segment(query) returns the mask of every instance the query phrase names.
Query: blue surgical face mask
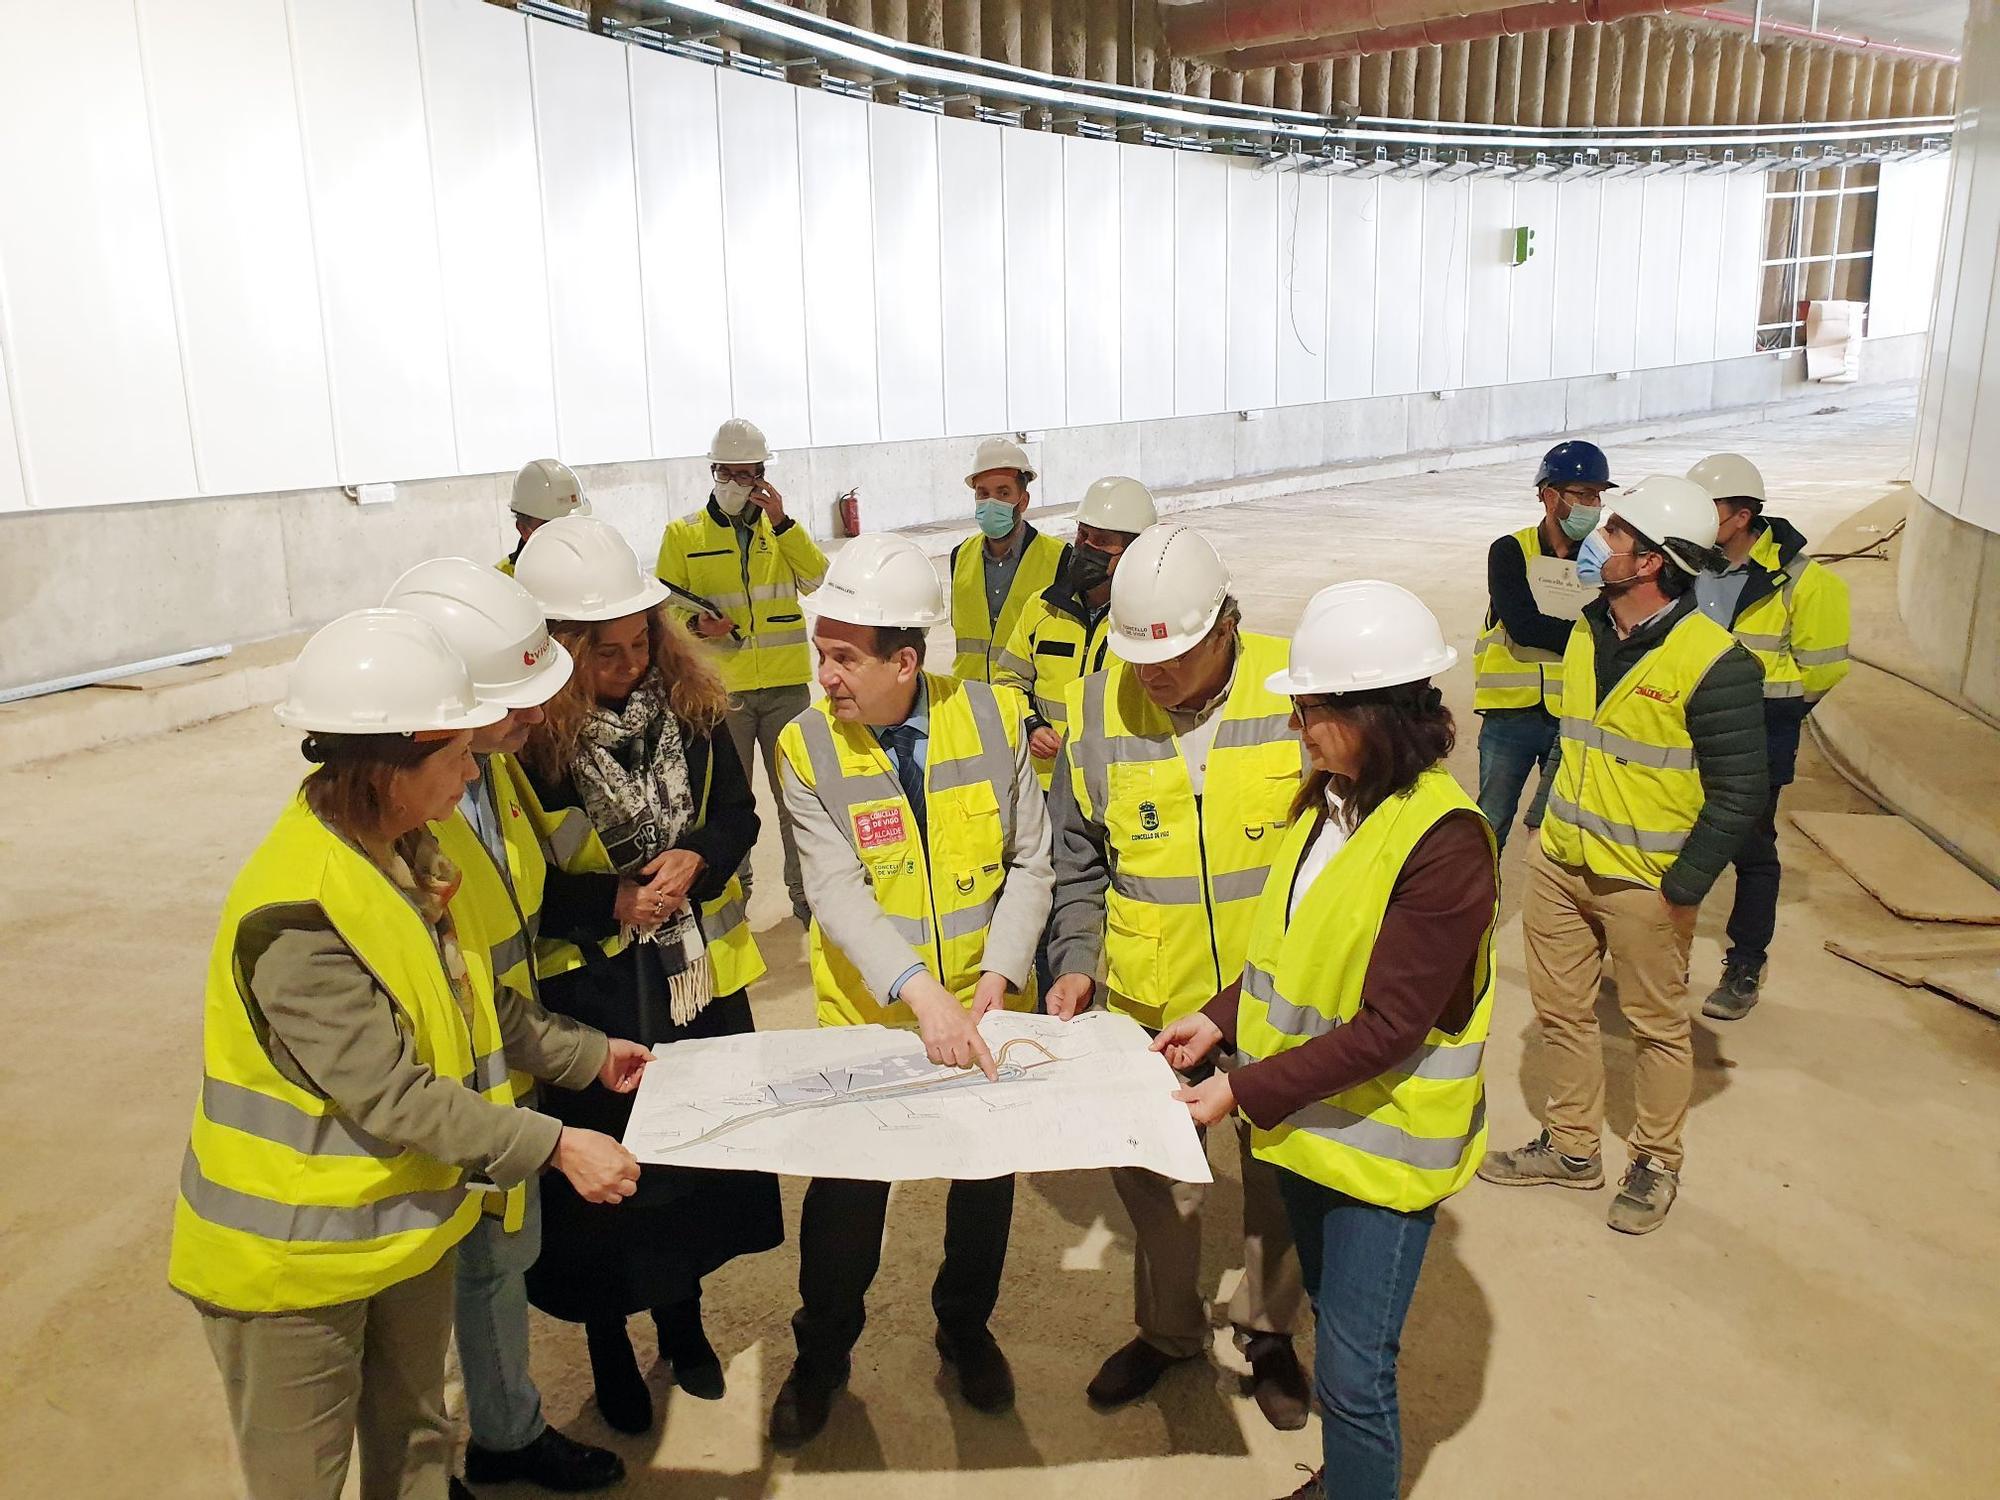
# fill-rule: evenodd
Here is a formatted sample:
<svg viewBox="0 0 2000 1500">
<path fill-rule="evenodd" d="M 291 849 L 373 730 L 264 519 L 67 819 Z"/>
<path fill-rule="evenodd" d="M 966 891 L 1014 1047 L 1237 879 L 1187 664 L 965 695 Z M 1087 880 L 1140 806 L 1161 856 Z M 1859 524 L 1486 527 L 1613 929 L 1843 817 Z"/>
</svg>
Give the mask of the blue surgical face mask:
<svg viewBox="0 0 2000 1500">
<path fill-rule="evenodd" d="M 1601 589 L 1606 585 L 1601 572 L 1604 562 L 1613 554 L 1601 531 L 1593 531 L 1583 539 L 1576 558 L 1579 581 L 1588 587 Z"/>
<path fill-rule="evenodd" d="M 1008 537 L 1014 530 L 1017 519 L 1017 512 L 1011 504 L 995 500 L 983 500 L 976 505 L 975 516 L 978 527 L 986 537 L 997 540 Z"/>
<path fill-rule="evenodd" d="M 1582 541 L 1598 528 L 1603 512 L 1602 506 L 1588 506 L 1572 504 L 1568 513 L 1560 518 L 1559 525 L 1564 535 L 1573 541 Z"/>
</svg>

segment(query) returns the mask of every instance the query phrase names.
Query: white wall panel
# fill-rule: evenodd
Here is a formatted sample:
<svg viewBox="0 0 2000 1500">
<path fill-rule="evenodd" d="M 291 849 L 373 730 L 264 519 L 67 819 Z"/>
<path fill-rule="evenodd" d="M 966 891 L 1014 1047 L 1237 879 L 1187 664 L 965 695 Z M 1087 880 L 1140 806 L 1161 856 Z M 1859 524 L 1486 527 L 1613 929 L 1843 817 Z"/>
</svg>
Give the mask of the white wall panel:
<svg viewBox="0 0 2000 1500">
<path fill-rule="evenodd" d="M 1612 373 L 1636 368 L 1640 252 L 1645 183 L 1621 178 L 1603 183 L 1596 261 L 1595 372 Z"/>
<path fill-rule="evenodd" d="M 876 376 L 874 263 L 867 103 L 805 88 L 797 93 L 802 199 L 802 243 L 812 248 L 804 260 L 804 275 L 811 430 L 815 446 L 873 442 L 880 437 Z"/>
<path fill-rule="evenodd" d="M 505 471 L 557 450 L 547 261 L 542 230 L 532 90 L 524 18 L 478 0 L 418 0 L 417 17 L 442 262 L 449 269 L 443 284 L 455 430 L 460 464 L 469 472 Z"/>
<path fill-rule="evenodd" d="M 1971 187 L 1979 155 L 1977 149 L 1966 150 L 1951 151 L 1943 235 L 1932 316 L 1932 332 L 1927 342 L 1913 457 L 1913 483 L 1917 491 L 1936 503 L 1934 486 L 1940 426 L 1950 350 L 1955 343 L 1956 299 L 1966 249 L 1965 230 L 1970 221 Z"/>
<path fill-rule="evenodd" d="M 1560 250 L 1559 184 L 1539 180 L 1514 184 L 1512 224 L 1533 230 L 1530 259 L 1510 271 L 1507 371 L 1509 381 L 1536 381 L 1552 378 L 1553 319 Z"/>
<path fill-rule="evenodd" d="M 293 57 L 306 157 L 340 474 L 343 483 L 404 479 L 460 472 L 452 418 L 442 284 L 413 9 L 407 0 L 290 0 Z"/>
<path fill-rule="evenodd" d="M 1008 424 L 1018 430 L 1063 426 L 1066 422 L 1065 321 L 1063 203 L 1063 137 L 1041 132 L 1001 129 L 1004 191 Z"/>
<path fill-rule="evenodd" d="M 1677 285 L 1676 320 L 1672 361 L 1679 363 L 1707 362 L 1715 357 L 1717 309 L 1721 286 L 1721 260 L 1727 238 L 1726 218 L 1729 199 L 1729 178 L 1694 176 L 1685 179 L 1683 204 L 1680 212 L 1681 238 Z"/>
<path fill-rule="evenodd" d="M 1331 400 L 1363 398 L 1382 390 L 1375 384 L 1376 350 L 1378 185 L 1375 180 L 1328 178 L 1329 202 L 1328 251 L 1328 302 L 1325 398 Z"/>
<path fill-rule="evenodd" d="M 337 477 L 311 228 L 285 13 L 264 0 L 141 0 L 138 11 L 161 199 L 179 317 L 180 343 L 200 488 L 211 495 L 331 485 Z"/>
<path fill-rule="evenodd" d="M 8 376 L 4 326 L 0 326 L 0 513 L 25 509 L 27 500 L 16 437 Z"/>
<path fill-rule="evenodd" d="M 1686 178 L 1675 176 L 1658 176 L 1644 180 L 1636 314 L 1635 363 L 1643 369 L 1675 363 Z"/>
<path fill-rule="evenodd" d="M 1275 173 L 1260 171 L 1248 163 L 1230 162 L 1227 175 L 1228 225 L 1227 266 L 1222 286 L 1227 305 L 1226 348 L 1227 371 L 1225 400 L 1231 410 L 1268 408 L 1277 402 L 1278 186 Z"/>
<path fill-rule="evenodd" d="M 950 436 L 988 433 L 1008 428 L 1008 363 L 1001 128 L 973 121 L 941 116 L 937 121 L 946 425 Z"/>
<path fill-rule="evenodd" d="M 1175 413 L 1182 416 L 1225 410 L 1226 302 L 1220 291 L 1227 273 L 1228 164 L 1223 160 L 1191 152 L 1175 154 Z"/>
<path fill-rule="evenodd" d="M 560 455 L 569 464 L 613 462 L 646 457 L 652 453 L 638 247 L 637 197 L 625 45 L 566 27 L 538 24 L 529 27 L 542 190 Z"/>
<path fill-rule="evenodd" d="M 1512 227 L 1516 222 L 1513 185 L 1505 180 L 1475 180 L 1469 184 L 1466 248 L 1467 288 L 1463 383 L 1470 387 L 1504 383 L 1508 379 L 1512 297 L 1516 273 L 1511 267 Z"/>
<path fill-rule="evenodd" d="M 1175 352 L 1175 153 L 1141 145 L 1120 145 L 1120 275 L 1121 419 L 1129 421 L 1172 417 L 1174 410 Z"/>
<path fill-rule="evenodd" d="M 1423 320 L 1424 185 L 1418 181 L 1382 179 L 1377 182 L 1377 226 L 1374 322 L 1374 395 L 1406 394 L 1418 390 L 1420 325 Z"/>
<path fill-rule="evenodd" d="M 945 433 L 937 125 L 934 116 L 893 106 L 871 106 L 870 130 L 881 436 L 888 441 L 939 437 Z"/>
<path fill-rule="evenodd" d="M 1066 136 L 1063 140 L 1063 197 L 1065 352 L 1068 424 L 1081 425 L 1117 422 L 1121 414 L 1121 316 L 1120 267 L 1121 145 Z"/>
<path fill-rule="evenodd" d="M 810 443 L 796 102 L 799 91 L 789 84 L 724 69 L 717 76 L 722 157 L 733 411 L 759 424 L 775 447 L 802 447 Z"/>
<path fill-rule="evenodd" d="M 1277 321 L 1278 361 L 1278 401 L 1283 404 L 1312 403 L 1324 399 L 1327 358 L 1328 244 L 1329 179 L 1294 172 L 1279 174 Z"/>
<path fill-rule="evenodd" d="M 1761 176 L 1736 175 L 1723 179 L 1726 185 L 1717 289 L 1713 306 L 1714 337 L 1712 358 L 1725 359 L 1755 354 L 1766 225 L 1765 181 Z"/>
<path fill-rule="evenodd" d="M 1465 341 L 1468 280 L 1468 234 L 1470 185 L 1462 180 L 1425 182 L 1421 258 L 1421 305 L 1418 385 L 1421 390 L 1455 389 L 1465 384 Z"/>
<path fill-rule="evenodd" d="M 703 454 L 717 425 L 733 413 L 720 147 L 716 92 L 717 68 L 637 47 L 628 48 L 650 427 L 654 455 L 664 457 Z"/>
<path fill-rule="evenodd" d="M 1948 190 L 1950 162 L 1948 155 L 1917 160 L 1884 163 L 1880 170 L 1868 327 L 1869 337 L 1886 337 L 1923 331 L 1929 327 Z"/>
<path fill-rule="evenodd" d="M 1597 302 L 1600 226 L 1605 184 L 1592 180 L 1576 180 L 1559 183 L 1555 218 L 1554 273 L 1549 375 L 1557 379 L 1589 374 L 1596 368 L 1598 315 Z"/>
<path fill-rule="evenodd" d="M 136 19 L 130 6 L 14 5 L 0 16 L 0 255 L 0 338 L 6 339 L 27 492 L 36 505 L 94 504 L 190 494 L 197 484 L 174 308 L 148 124 Z"/>
</svg>

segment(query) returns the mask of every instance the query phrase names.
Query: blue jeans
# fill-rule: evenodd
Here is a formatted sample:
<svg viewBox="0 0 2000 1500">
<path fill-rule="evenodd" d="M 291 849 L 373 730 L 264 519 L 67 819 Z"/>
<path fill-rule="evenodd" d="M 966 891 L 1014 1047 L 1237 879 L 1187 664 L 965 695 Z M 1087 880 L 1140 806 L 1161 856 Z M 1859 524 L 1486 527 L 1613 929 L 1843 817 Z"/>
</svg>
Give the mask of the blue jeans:
<svg viewBox="0 0 2000 1500">
<path fill-rule="evenodd" d="M 496 1217 L 483 1215 L 457 1249 L 455 1322 L 472 1442 L 489 1451 L 510 1452 L 523 1448 L 540 1436 L 545 1427 L 540 1396 L 529 1371 L 528 1301 L 523 1276 L 539 1256 L 541 1240 L 541 1207 L 538 1185 L 531 1177 L 526 1186 L 526 1208 L 522 1228 L 509 1235 Z"/>
<path fill-rule="evenodd" d="M 1494 830 L 1497 845 L 1503 850 L 1527 779 L 1540 766 L 1541 779 L 1525 822 L 1531 828 L 1539 828 L 1559 758 L 1559 722 L 1545 711 L 1490 711 L 1480 717 L 1478 806 Z"/>
<path fill-rule="evenodd" d="M 1400 1482 L 1401 1444 L 1397 1373 L 1400 1338 L 1434 1222 L 1435 1208 L 1407 1214 L 1367 1203 L 1282 1168 L 1277 1171 L 1306 1284 L 1316 1314 L 1315 1392 L 1322 1412 L 1323 1490 L 1327 1500 L 1397 1500 Z"/>
</svg>

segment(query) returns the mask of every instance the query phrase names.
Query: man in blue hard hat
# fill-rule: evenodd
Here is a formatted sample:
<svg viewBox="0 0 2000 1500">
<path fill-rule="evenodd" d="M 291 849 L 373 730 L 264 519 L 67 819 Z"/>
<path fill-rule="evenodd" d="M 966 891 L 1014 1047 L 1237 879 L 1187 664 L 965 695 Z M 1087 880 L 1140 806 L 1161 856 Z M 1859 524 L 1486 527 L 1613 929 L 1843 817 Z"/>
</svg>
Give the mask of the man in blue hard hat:
<svg viewBox="0 0 2000 1500">
<path fill-rule="evenodd" d="M 1539 768 L 1542 778 L 1526 819 L 1529 828 L 1539 827 L 1553 776 L 1559 741 L 1563 653 L 1575 620 L 1543 613 L 1530 586 L 1529 571 L 1533 558 L 1574 559 L 1580 544 L 1599 524 L 1602 494 L 1613 486 L 1605 453 L 1589 441 L 1567 440 L 1550 449 L 1541 460 L 1534 483 L 1544 513 L 1538 523 L 1497 538 L 1488 551 L 1489 607 L 1476 648 L 1474 710 L 1480 717 L 1478 802 L 1503 849 L 1528 777 Z"/>
</svg>

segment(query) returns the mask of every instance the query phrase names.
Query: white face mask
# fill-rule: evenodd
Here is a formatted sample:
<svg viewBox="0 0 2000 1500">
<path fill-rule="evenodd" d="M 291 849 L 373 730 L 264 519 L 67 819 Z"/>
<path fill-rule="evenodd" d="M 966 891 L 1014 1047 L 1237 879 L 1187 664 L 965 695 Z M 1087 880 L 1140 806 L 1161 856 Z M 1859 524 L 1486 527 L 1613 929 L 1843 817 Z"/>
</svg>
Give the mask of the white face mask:
<svg viewBox="0 0 2000 1500">
<path fill-rule="evenodd" d="M 752 491 L 751 486 L 725 479 L 715 479 L 713 486 L 713 493 L 719 507 L 725 514 L 733 517 L 739 515 L 749 502 Z"/>
</svg>

